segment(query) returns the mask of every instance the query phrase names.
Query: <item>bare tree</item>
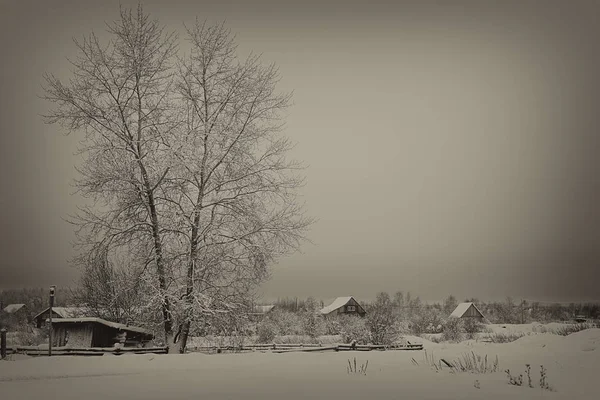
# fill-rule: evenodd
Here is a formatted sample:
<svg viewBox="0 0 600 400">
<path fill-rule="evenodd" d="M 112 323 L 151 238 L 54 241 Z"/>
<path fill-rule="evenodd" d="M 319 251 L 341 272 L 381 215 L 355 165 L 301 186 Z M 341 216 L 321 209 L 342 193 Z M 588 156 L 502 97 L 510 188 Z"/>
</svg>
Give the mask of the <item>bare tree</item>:
<svg viewBox="0 0 600 400">
<path fill-rule="evenodd" d="M 137 14 L 121 10 L 121 20 L 108 28 L 113 40 L 103 47 L 95 35 L 76 43 L 81 55 L 74 63 L 74 77 L 66 85 L 53 76 L 46 76 L 46 98 L 57 105 L 47 117 L 48 123 L 60 123 L 70 131 L 86 131 L 81 153 L 85 158 L 77 188 L 96 203 L 83 209 L 72 221 L 78 226 L 78 243 L 86 260 L 98 269 L 127 257 L 148 294 L 147 303 L 162 309 L 165 338 L 171 345 L 180 339 L 180 351 L 184 352 L 192 323 L 208 316 L 213 320 L 220 315 L 240 315 L 256 285 L 268 277 L 268 266 L 280 257 L 296 250 L 312 220 L 305 217 L 296 191 L 303 183 L 301 164 L 285 157 L 293 145 L 282 136 L 283 114 L 290 102 L 290 94 L 277 93 L 278 71 L 273 65 L 263 66 L 256 55 L 238 62 L 233 37 L 222 25 L 209 27 L 198 22 L 186 31 L 192 50 L 184 57 L 177 58 L 176 38 L 145 14 L 140 5 Z"/>
<path fill-rule="evenodd" d="M 82 195 L 93 200 L 94 205 L 82 208 L 72 221 L 78 228 L 78 244 L 82 252 L 112 254 L 136 248 L 145 250 L 146 254 L 134 254 L 146 263 L 154 265 L 161 295 L 165 336 L 171 335 L 172 327 L 167 282 L 168 273 L 163 250 L 167 227 L 162 222 L 161 214 L 166 208 L 159 198 L 164 179 L 170 168 L 163 158 L 163 143 L 172 132 L 176 122 L 172 117 L 173 105 L 169 96 L 173 78 L 172 59 L 176 52 L 175 35 L 166 33 L 157 21 L 151 21 L 139 5 L 137 13 L 121 9 L 120 20 L 107 27 L 112 39 L 104 46 L 96 35 L 92 34 L 75 43 L 80 55 L 72 61 L 73 75 L 67 84 L 52 75 L 46 75 L 45 98 L 56 105 L 46 116 L 47 123 L 59 123 L 70 132 L 85 131 L 85 137 L 81 143 L 80 154 L 85 157 L 76 186 Z"/>
<path fill-rule="evenodd" d="M 140 266 L 133 265 L 129 257 L 121 257 L 111 260 L 106 251 L 94 252 L 82 253 L 76 260 L 81 269 L 80 285 L 74 292 L 74 300 L 77 304 L 85 307 L 87 313 L 93 316 L 121 323 L 142 323 L 144 312 L 144 289 L 143 282 L 140 278 L 141 270 Z"/>
<path fill-rule="evenodd" d="M 444 301 L 443 310 L 446 316 L 448 316 L 455 310 L 458 305 L 458 302 L 455 296 L 451 295 L 449 295 Z"/>
<path fill-rule="evenodd" d="M 183 217 L 181 229 L 186 257 L 184 280 L 184 313 L 180 351 L 184 351 L 191 320 L 212 309 L 206 305 L 206 299 L 211 299 L 215 307 L 224 309 L 240 307 L 235 298 L 244 298 L 253 287 L 267 277 L 267 265 L 280 256 L 295 250 L 311 220 L 304 216 L 295 191 L 304 182 L 298 173 L 303 168 L 299 162 L 286 160 L 286 154 L 291 148 L 290 142 L 279 134 L 283 125 L 282 113 L 289 105 L 290 95 L 277 93 L 278 71 L 273 65 L 262 66 L 259 57 L 251 56 L 241 62 L 236 59 L 236 47 L 230 32 L 222 26 L 207 26 L 196 21 L 195 26 L 186 30 L 192 51 L 180 61 L 179 91 L 185 110 L 185 128 L 174 151 L 179 167 L 173 183 L 178 189 L 176 203 Z"/>
</svg>

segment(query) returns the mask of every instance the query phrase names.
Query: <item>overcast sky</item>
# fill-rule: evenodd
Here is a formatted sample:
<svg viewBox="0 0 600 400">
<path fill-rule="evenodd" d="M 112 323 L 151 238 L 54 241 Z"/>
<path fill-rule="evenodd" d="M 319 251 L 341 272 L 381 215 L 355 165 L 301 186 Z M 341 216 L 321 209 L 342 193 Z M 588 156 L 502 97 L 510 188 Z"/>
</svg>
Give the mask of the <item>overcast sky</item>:
<svg viewBox="0 0 600 400">
<path fill-rule="evenodd" d="M 240 54 L 262 53 L 264 62 L 276 62 L 283 77 L 279 88 L 296 92 L 285 133 L 298 144 L 292 155 L 309 165 L 303 196 L 309 213 L 319 220 L 308 235 L 314 243 L 273 267 L 272 279 L 260 289 L 266 299 L 288 296 L 327 298 L 348 295 L 370 300 L 378 291 L 409 291 L 425 300 L 440 300 L 452 293 L 461 299 L 465 297 L 569 301 L 600 300 L 600 162 L 599 149 L 600 43 L 599 6 L 577 1 L 513 2 L 462 1 L 428 2 L 325 1 L 194 1 L 144 1 L 145 9 L 174 31 L 197 16 L 210 22 L 223 22 L 237 34 Z M 58 127 L 44 125 L 39 116 L 49 107 L 39 98 L 42 73 L 50 72 L 67 79 L 70 71 L 66 58 L 75 55 L 71 38 L 104 30 L 104 22 L 117 19 L 119 1 L 0 1 L 0 288 L 73 284 L 78 274 L 66 263 L 72 255 L 73 228 L 63 221 L 82 199 L 72 194 L 77 136 L 62 136 Z"/>
</svg>

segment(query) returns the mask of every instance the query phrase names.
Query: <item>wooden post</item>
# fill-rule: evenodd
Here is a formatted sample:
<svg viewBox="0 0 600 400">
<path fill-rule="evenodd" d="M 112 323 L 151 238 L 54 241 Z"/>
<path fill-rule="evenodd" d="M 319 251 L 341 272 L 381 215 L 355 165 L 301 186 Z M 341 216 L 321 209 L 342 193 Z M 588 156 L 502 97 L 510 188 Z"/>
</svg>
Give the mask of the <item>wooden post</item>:
<svg viewBox="0 0 600 400">
<path fill-rule="evenodd" d="M 52 346 L 53 337 L 52 316 L 52 311 L 54 303 L 55 287 L 54 285 L 50 287 L 49 312 L 49 339 L 48 356 L 52 356 Z"/>
<path fill-rule="evenodd" d="M 0 331 L 0 359 L 2 359 L 6 358 L 7 349 L 6 336 L 6 329 L 2 328 Z"/>
</svg>

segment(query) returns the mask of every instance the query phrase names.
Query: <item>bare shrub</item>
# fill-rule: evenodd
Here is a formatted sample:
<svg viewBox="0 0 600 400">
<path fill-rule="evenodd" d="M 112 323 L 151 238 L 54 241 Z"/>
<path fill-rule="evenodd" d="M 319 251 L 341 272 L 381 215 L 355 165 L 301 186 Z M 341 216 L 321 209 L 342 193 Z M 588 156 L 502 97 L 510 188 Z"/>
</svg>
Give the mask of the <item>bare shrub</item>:
<svg viewBox="0 0 600 400">
<path fill-rule="evenodd" d="M 462 339 L 463 333 L 462 335 L 463 329 L 463 321 L 458 318 L 449 318 L 445 323 L 443 327 L 442 337 L 445 341 L 458 342 Z"/>
<path fill-rule="evenodd" d="M 514 332 L 516 333 L 500 333 L 490 334 L 488 337 L 492 343 L 507 343 L 515 341 L 527 335 L 524 333 L 518 333 Z"/>
<path fill-rule="evenodd" d="M 342 336 L 344 343 L 350 343 L 354 341 L 358 344 L 367 344 L 371 342 L 371 332 L 367 325 L 366 321 L 360 317 L 350 316 L 343 316 L 340 320 L 341 326 L 342 328 L 340 334 Z"/>
<path fill-rule="evenodd" d="M 565 336 L 585 330 L 600 327 L 596 324 L 592 323 L 580 323 L 578 324 L 566 324 L 563 326 L 554 330 L 549 330 L 550 333 L 553 333 L 558 335 Z"/>
<path fill-rule="evenodd" d="M 410 330 L 414 335 L 419 336 L 425 333 L 441 333 L 443 324 L 442 312 L 435 308 L 429 307 L 427 308 L 421 308 L 418 313 L 414 313 L 410 321 Z"/>
<path fill-rule="evenodd" d="M 302 316 L 303 333 L 304 333 L 312 338 L 315 338 L 325 333 L 324 321 L 318 313 L 318 305 L 313 298 L 308 298 L 306 304 L 306 309 Z"/>
<path fill-rule="evenodd" d="M 259 343 L 272 343 L 275 338 L 277 334 L 277 327 L 271 320 L 265 320 L 260 322 L 257 326 L 257 334 Z"/>
<path fill-rule="evenodd" d="M 298 314 L 283 310 L 276 310 L 269 316 L 269 320 L 270 320 L 276 325 L 277 329 L 277 334 L 282 335 L 304 335 L 304 328 L 303 323 L 301 318 Z"/>
<path fill-rule="evenodd" d="M 463 328 L 469 339 L 473 339 L 476 335 L 478 333 L 482 331 L 483 329 L 483 324 L 475 319 L 471 318 L 468 318 L 464 321 Z"/>
<path fill-rule="evenodd" d="M 371 339 L 374 344 L 380 344 L 385 345 L 393 343 L 397 337 L 396 326 L 397 316 L 394 310 L 394 306 L 388 294 L 384 292 L 380 292 L 377 296 L 375 303 L 371 306 L 368 314 L 367 315 L 367 326 L 371 334 Z"/>
</svg>

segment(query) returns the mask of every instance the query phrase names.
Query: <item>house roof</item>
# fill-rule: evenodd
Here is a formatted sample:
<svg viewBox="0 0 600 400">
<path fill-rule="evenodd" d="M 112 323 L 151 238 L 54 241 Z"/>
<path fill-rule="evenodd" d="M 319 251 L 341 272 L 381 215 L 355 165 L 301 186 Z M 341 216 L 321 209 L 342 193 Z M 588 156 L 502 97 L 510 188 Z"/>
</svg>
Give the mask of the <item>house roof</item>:
<svg viewBox="0 0 600 400">
<path fill-rule="evenodd" d="M 3 310 L 8 313 L 14 313 L 18 311 L 22 308 L 25 307 L 25 304 L 8 304 Z"/>
<path fill-rule="evenodd" d="M 255 305 L 254 307 L 253 305 L 252 312 L 255 313 L 264 314 L 270 312 L 274 307 L 274 305 Z"/>
<path fill-rule="evenodd" d="M 320 313 L 325 315 L 330 313 L 342 307 L 348 303 L 349 301 L 353 299 L 353 297 L 351 296 L 347 296 L 345 297 L 339 297 L 334 300 L 329 306 L 327 306 L 320 310 Z"/>
<path fill-rule="evenodd" d="M 62 318 L 71 318 L 83 316 L 89 311 L 84 307 L 53 307 L 52 309 L 54 313 L 58 314 Z M 45 313 L 49 311 L 49 307 L 48 307 L 36 315 L 33 319 L 36 319 L 41 316 Z"/>
<path fill-rule="evenodd" d="M 153 333 L 143 328 L 107 321 L 103 319 L 94 317 L 81 317 L 79 318 L 64 318 L 53 320 L 52 323 L 91 323 L 98 323 L 115 329 L 145 334 L 148 335 L 153 336 Z"/>
<path fill-rule="evenodd" d="M 460 303 L 456 308 L 451 314 L 450 316 L 459 318 L 463 316 L 466 311 L 472 306 L 476 309 L 479 314 L 483 317 L 483 315 L 480 310 L 476 307 L 474 303 L 470 302 L 466 302 L 464 303 Z"/>
</svg>

